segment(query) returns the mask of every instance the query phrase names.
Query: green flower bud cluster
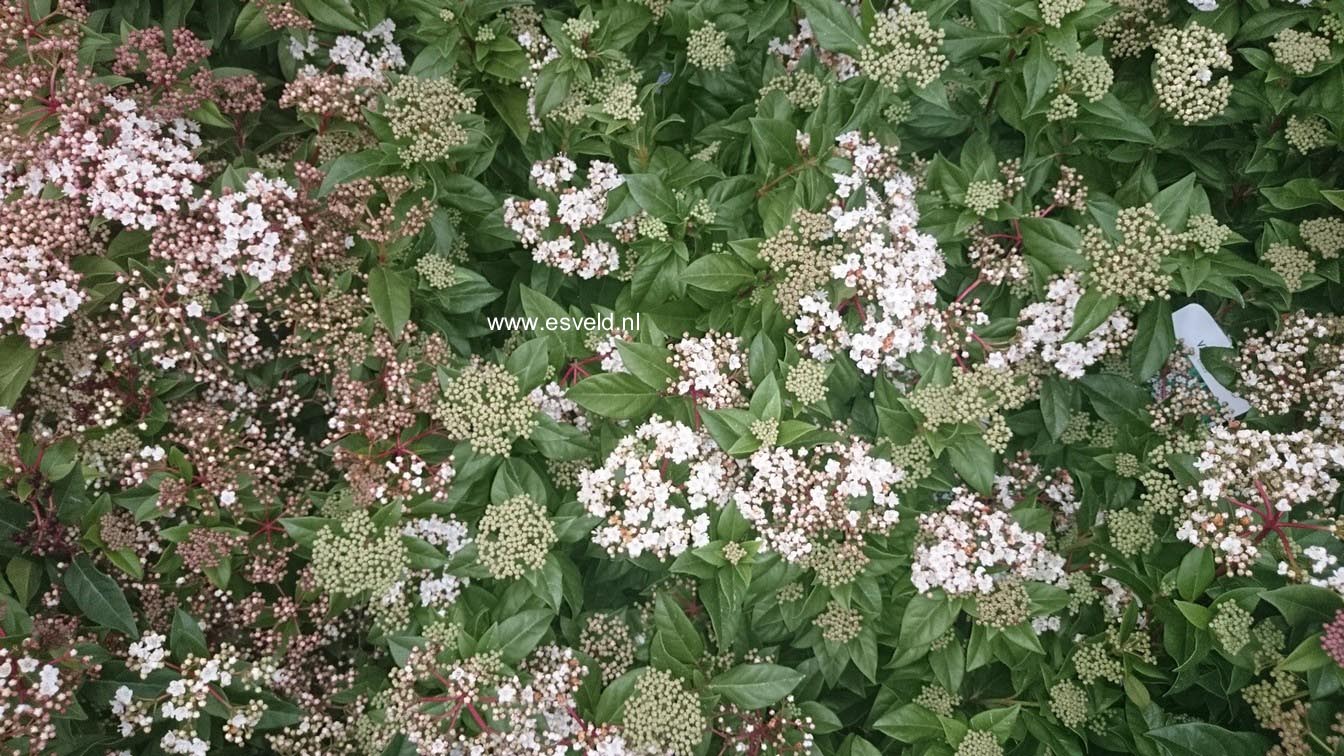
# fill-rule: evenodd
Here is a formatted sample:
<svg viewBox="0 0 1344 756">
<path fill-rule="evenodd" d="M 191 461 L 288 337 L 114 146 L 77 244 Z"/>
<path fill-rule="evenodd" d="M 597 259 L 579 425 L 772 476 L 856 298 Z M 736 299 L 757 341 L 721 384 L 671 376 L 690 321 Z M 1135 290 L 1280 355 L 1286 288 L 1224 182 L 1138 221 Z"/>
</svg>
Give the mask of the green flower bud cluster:
<svg viewBox="0 0 1344 756">
<path fill-rule="evenodd" d="M 1073 682 L 1063 679 L 1050 687 L 1050 713 L 1054 714 L 1059 723 L 1071 729 L 1079 729 L 1087 720 L 1087 709 L 1090 705 L 1087 701 L 1087 692 Z"/>
<path fill-rule="evenodd" d="M 609 684 L 634 666 L 635 660 L 636 644 L 629 625 L 619 613 L 598 613 L 590 615 L 580 635 L 579 647 L 582 652 L 596 662 L 601 672 L 603 683 Z"/>
<path fill-rule="evenodd" d="M 665 241 L 669 239 L 669 234 L 665 224 L 662 221 L 646 212 L 641 212 L 636 219 L 636 231 L 639 237 L 661 241 Z"/>
<path fill-rule="evenodd" d="M 1004 199 L 1005 188 L 1001 182 L 992 180 L 986 181 L 972 181 L 966 189 L 964 201 L 965 206 L 973 212 L 982 216 L 997 208 Z"/>
<path fill-rule="evenodd" d="M 859 66 L 865 75 L 893 91 L 901 91 L 907 86 L 916 90 L 927 86 L 937 79 L 949 62 L 940 49 L 944 36 L 944 30 L 932 28 L 926 13 L 902 5 L 877 16 L 866 46 L 861 49 L 858 58 Z"/>
<path fill-rule="evenodd" d="M 1303 76 L 1310 74 L 1318 65 L 1330 58 L 1330 43 L 1329 38 L 1308 32 L 1303 32 L 1288 28 L 1278 32 L 1268 46 L 1276 62 L 1298 75 Z"/>
<path fill-rule="evenodd" d="M 827 398 L 827 366 L 822 362 L 805 358 L 789 369 L 789 375 L 784 380 L 784 390 L 788 391 L 803 404 L 808 405 L 823 401 Z"/>
<path fill-rule="evenodd" d="M 1338 256 L 1340 252 L 1344 250 L 1344 219 L 1337 217 L 1323 217 L 1304 221 L 1299 226 L 1299 234 L 1308 247 L 1325 259 L 1332 259 Z"/>
<path fill-rule="evenodd" d="M 1270 622 L 1261 622 L 1252 629 L 1252 640 L 1256 647 L 1255 652 L 1255 660 L 1257 667 L 1262 668 L 1275 665 L 1284 659 L 1283 651 L 1287 640 L 1282 629 Z"/>
<path fill-rule="evenodd" d="M 578 17 L 569 19 L 564 23 L 563 28 L 572 41 L 577 43 L 581 43 L 597 32 L 600 27 L 599 21 L 595 18 Z"/>
<path fill-rule="evenodd" d="M 1097 35 L 1108 42 L 1107 47 L 1110 53 L 1120 58 L 1137 57 L 1152 44 L 1159 29 L 1165 28 L 1160 22 L 1167 11 L 1167 3 L 1163 0 L 1113 0 L 1112 4 L 1118 11 L 1097 27 Z"/>
<path fill-rule="evenodd" d="M 1116 510 L 1107 513 L 1106 523 L 1110 538 L 1110 544 L 1123 555 L 1132 558 L 1146 552 L 1158 539 L 1153 527 L 1152 514 L 1146 511 Z"/>
<path fill-rule="evenodd" d="M 826 86 L 819 77 L 807 71 L 796 70 L 792 72 L 777 75 L 765 84 L 759 91 L 759 97 L 763 98 L 771 92 L 778 91 L 783 92 L 791 104 L 800 110 L 811 111 L 819 108 Z"/>
<path fill-rule="evenodd" d="M 1039 11 L 1042 19 L 1048 26 L 1057 28 L 1061 26 L 1064 16 L 1082 10 L 1086 4 L 1085 0 L 1038 0 Z"/>
<path fill-rule="evenodd" d="M 478 555 L 483 566 L 496 578 L 517 578 L 541 568 L 550 549 L 556 542 L 555 529 L 544 506 L 524 494 L 488 505 L 480 521 L 477 539 Z"/>
<path fill-rule="evenodd" d="M 821 629 L 822 638 L 829 643 L 840 644 L 845 644 L 857 637 L 863 628 L 864 618 L 858 610 L 846 606 L 832 599 L 827 605 L 825 609 L 814 621 L 815 626 Z"/>
<path fill-rule="evenodd" d="M 808 557 L 807 563 L 816 573 L 818 582 L 827 587 L 836 587 L 849 584 L 861 574 L 870 561 L 869 557 L 864 553 L 861 543 L 854 541 L 829 543 L 813 551 Z"/>
<path fill-rule="evenodd" d="M 1100 678 L 1120 686 L 1124 679 L 1124 664 L 1113 656 L 1106 643 L 1099 642 L 1086 642 L 1078 646 L 1074 658 L 1074 666 L 1081 681 L 1086 685 L 1090 685 Z"/>
<path fill-rule="evenodd" d="M 952 717 L 955 712 L 955 708 L 961 704 L 961 698 L 956 694 L 948 691 L 940 685 L 934 684 L 926 684 L 922 688 L 920 693 L 913 699 L 913 703 L 918 704 L 943 717 Z"/>
<path fill-rule="evenodd" d="M 517 379 L 502 366 L 474 356 L 457 377 L 449 381 L 443 391 L 443 399 L 434 410 L 434 416 L 450 437 L 468 440 L 479 454 L 506 456 L 515 438 L 528 438 L 535 426 L 535 407 L 521 391 Z"/>
<path fill-rule="evenodd" d="M 955 752 L 955 756 L 1004 756 L 1004 749 L 992 732 L 972 729 L 968 731 L 959 744 Z"/>
<path fill-rule="evenodd" d="M 1104 56 L 1076 52 L 1068 55 L 1061 56 L 1062 71 L 1061 75 L 1064 85 L 1069 92 L 1076 92 L 1090 102 L 1096 102 L 1106 95 L 1114 81 L 1114 72 Z"/>
<path fill-rule="evenodd" d="M 1232 59 L 1227 47 L 1228 39 L 1218 32 L 1198 24 L 1192 24 L 1184 28 L 1168 27 L 1155 43 L 1154 87 L 1161 107 L 1184 124 L 1191 124 L 1206 120 L 1219 114 L 1226 108 L 1232 88 L 1231 78 L 1225 77 L 1215 80 L 1215 71 L 1232 69 Z"/>
<path fill-rule="evenodd" d="M 474 102 L 449 78 L 425 79 L 406 75 L 398 80 L 387 93 L 388 102 L 385 113 L 394 136 L 400 140 L 410 140 L 400 150 L 400 156 L 409 163 L 447 160 L 454 149 L 467 144 L 469 136 L 465 128 L 456 120 L 463 114 L 474 110 Z"/>
<path fill-rule="evenodd" d="M 1147 510 L 1156 515 L 1172 515 L 1181 510 L 1183 493 L 1177 481 L 1169 475 L 1159 470 L 1150 470 L 1143 473 L 1140 477 L 1140 482 L 1145 490 L 1140 496 L 1141 505 Z"/>
<path fill-rule="evenodd" d="M 1232 232 L 1228 227 L 1218 222 L 1214 216 L 1207 214 L 1200 214 L 1190 218 L 1184 235 L 1187 242 L 1204 254 L 1215 254 L 1230 237 Z"/>
<path fill-rule="evenodd" d="M 910 404 L 925 418 L 926 427 L 987 421 L 991 423 L 996 419 L 1001 419 L 1002 411 L 1020 408 L 1030 396 L 1030 387 L 1011 370 L 997 369 L 982 362 L 969 371 L 959 371 L 954 374 L 952 383 L 946 386 L 933 386 L 921 388 L 908 396 Z"/>
<path fill-rule="evenodd" d="M 1025 623 L 1030 617 L 1031 601 L 1030 596 L 1022 582 L 1018 580 L 1006 580 L 998 583 L 993 592 L 979 596 L 976 600 L 979 624 L 998 629 L 1003 629 Z"/>
<path fill-rule="evenodd" d="M 711 202 L 707 199 L 702 198 L 696 201 L 692 206 L 689 214 L 690 219 L 701 225 L 706 225 L 714 223 L 717 219 L 717 214 Z"/>
<path fill-rule="evenodd" d="M 932 465 L 933 457 L 931 449 L 923 440 L 917 438 L 906 444 L 890 448 L 889 459 L 897 467 L 906 471 L 906 477 L 896 484 L 896 488 L 902 490 L 910 490 L 916 488 L 921 481 L 932 475 Z"/>
<path fill-rule="evenodd" d="M 751 423 L 750 428 L 751 435 L 764 446 L 774 446 L 778 438 L 779 422 L 777 418 L 765 418 L 767 419 L 756 420 Z"/>
<path fill-rule="evenodd" d="M 1327 124 L 1322 118 L 1313 115 L 1302 117 L 1291 115 L 1284 129 L 1285 141 L 1297 152 L 1304 155 L 1313 151 L 1329 145 L 1333 141 Z"/>
<path fill-rule="evenodd" d="M 635 684 L 634 692 L 624 705 L 624 733 L 627 743 L 638 749 L 648 749 L 675 756 L 689 756 L 701 742 L 707 723 L 699 700 L 680 680 L 664 670 L 650 668 L 642 674 Z"/>
<path fill-rule="evenodd" d="M 1234 655 L 1238 654 L 1251 643 L 1251 635 L 1253 618 L 1250 613 L 1234 602 L 1228 601 L 1218 606 L 1209 624 L 1210 630 L 1221 647 L 1228 653 Z"/>
<path fill-rule="evenodd" d="M 1141 472 L 1140 462 L 1135 455 L 1125 452 L 1114 454 L 1114 465 L 1116 473 L 1121 476 L 1127 478 L 1138 478 Z"/>
<path fill-rule="evenodd" d="M 416 263 L 416 269 L 420 276 L 432 287 L 436 289 L 444 289 L 453 286 L 456 282 L 456 266 L 447 258 L 441 255 L 430 253 L 422 256 Z"/>
<path fill-rule="evenodd" d="M 777 590 L 775 598 L 780 603 L 790 603 L 798 601 L 802 599 L 804 594 L 803 586 L 797 582 L 791 582 L 782 586 Z"/>
<path fill-rule="evenodd" d="M 1290 291 L 1297 291 L 1302 286 L 1302 278 L 1305 274 L 1313 272 L 1315 267 L 1310 255 L 1307 251 L 1293 245 L 1282 243 L 1273 243 L 1267 248 L 1262 257 L 1272 270 L 1283 278 Z"/>
<path fill-rule="evenodd" d="M 843 249 L 834 241 L 831 220 L 824 214 L 798 210 L 791 217 L 791 222 L 762 242 L 757 254 L 769 267 L 775 279 L 774 295 L 782 313 L 791 318 L 799 314 L 799 300 L 815 293 L 830 281 L 832 264 L 840 259 Z"/>
<path fill-rule="evenodd" d="M 377 531 L 367 511 L 359 508 L 340 521 L 340 528 L 324 527 L 315 538 L 312 549 L 312 567 L 318 585 L 329 592 L 352 596 L 380 596 L 386 593 L 403 577 L 408 565 L 408 553 L 399 532 L 390 528 L 381 533 Z"/>
<path fill-rule="evenodd" d="M 727 34 L 712 24 L 706 24 L 691 32 L 688 41 L 687 57 L 690 65 L 709 71 L 720 71 L 725 70 L 734 63 L 733 51 L 728 43 Z"/>
<path fill-rule="evenodd" d="M 723 546 L 723 557 L 730 565 L 737 565 L 741 560 L 747 556 L 747 551 L 742 545 L 734 541 L 730 541 Z"/>
<path fill-rule="evenodd" d="M 1064 726 L 1073 729 L 1077 729 L 1085 723 L 1089 714 L 1089 700 L 1085 690 L 1070 680 L 1061 680 L 1053 685 L 1050 689 L 1049 707 L 1052 713 Z"/>
<path fill-rule="evenodd" d="M 1151 205 L 1122 209 L 1115 220 L 1120 239 L 1112 243 L 1101 228 L 1091 226 L 1084 235 L 1081 251 L 1091 264 L 1090 281 L 1103 292 L 1143 304 L 1155 298 L 1169 296 L 1170 276 L 1161 269 L 1163 259 L 1179 251 L 1183 245 L 1179 236 L 1166 228 Z"/>
<path fill-rule="evenodd" d="M 1281 715 L 1283 703 L 1291 699 L 1297 694 L 1298 686 L 1296 679 L 1291 673 L 1281 670 L 1275 669 L 1262 681 L 1246 686 L 1242 691 L 1242 697 L 1250 707 L 1255 718 L 1262 727 L 1271 728 L 1271 724 L 1277 721 Z"/>
</svg>

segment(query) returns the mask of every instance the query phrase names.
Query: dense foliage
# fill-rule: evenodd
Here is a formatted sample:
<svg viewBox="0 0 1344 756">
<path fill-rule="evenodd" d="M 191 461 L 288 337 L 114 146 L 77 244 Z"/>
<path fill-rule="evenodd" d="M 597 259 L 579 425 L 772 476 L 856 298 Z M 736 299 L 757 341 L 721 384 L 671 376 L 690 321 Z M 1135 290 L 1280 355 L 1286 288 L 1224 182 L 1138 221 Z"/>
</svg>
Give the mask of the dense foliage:
<svg viewBox="0 0 1344 756">
<path fill-rule="evenodd" d="M 1218 0 L 861 0 L 251 0 L 0 0 L 0 632 L 0 743 L 5 753 L 689 756 L 693 754 L 1289 756 L 1344 754 L 1344 547 L 1337 538 L 1344 462 L 1344 184 L 1344 0 Z"/>
</svg>

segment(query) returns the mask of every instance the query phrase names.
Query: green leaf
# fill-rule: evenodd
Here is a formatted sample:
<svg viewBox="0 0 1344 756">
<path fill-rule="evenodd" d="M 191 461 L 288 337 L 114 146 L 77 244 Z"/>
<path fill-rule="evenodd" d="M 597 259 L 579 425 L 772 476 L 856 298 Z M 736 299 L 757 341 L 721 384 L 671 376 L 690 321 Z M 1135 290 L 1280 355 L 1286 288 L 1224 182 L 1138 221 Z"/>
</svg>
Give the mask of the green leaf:
<svg viewBox="0 0 1344 756">
<path fill-rule="evenodd" d="M 673 658 L 687 665 L 693 665 L 699 662 L 704 652 L 704 643 L 694 625 L 687 617 L 685 613 L 670 596 L 660 592 L 656 598 L 654 614 L 654 624 L 657 632 L 662 638 L 663 645 Z"/>
<path fill-rule="evenodd" d="M 937 715 L 919 704 L 909 703 L 886 712 L 873 723 L 873 728 L 897 741 L 911 744 L 930 739 L 943 739 L 943 727 Z"/>
<path fill-rule="evenodd" d="M 120 632 L 129 637 L 138 638 L 139 632 L 131 609 L 123 593 L 115 580 L 98 570 L 86 555 L 81 554 L 75 557 L 63 577 L 63 583 L 77 606 L 86 617 L 99 625 Z"/>
<path fill-rule="evenodd" d="M 866 43 L 866 39 L 857 21 L 849 11 L 847 4 L 830 0 L 798 0 L 798 5 L 803 9 L 819 45 L 822 49 L 857 56 Z"/>
<path fill-rule="evenodd" d="M 625 185 L 640 207 L 659 219 L 669 223 L 676 223 L 680 220 L 675 197 L 659 176 L 654 174 L 633 174 L 625 176 Z"/>
<path fill-rule="evenodd" d="M 960 602 L 944 597 L 915 595 L 909 601 L 902 616 L 899 634 L 899 644 L 903 647 L 928 645 L 951 628 L 960 610 Z"/>
<path fill-rule="evenodd" d="M 188 655 L 194 655 L 201 659 L 209 656 L 209 650 L 202 630 L 198 622 L 189 614 L 179 608 L 175 610 L 169 636 L 169 646 L 174 655 L 180 659 L 184 659 Z"/>
<path fill-rule="evenodd" d="M 959 475 L 977 491 L 987 494 L 992 490 L 997 458 L 981 435 L 961 435 L 947 450 L 950 462 Z"/>
<path fill-rule="evenodd" d="M 370 271 L 368 279 L 368 291 L 375 311 L 380 321 L 395 338 L 399 338 L 402 330 L 411 316 L 411 293 L 409 283 L 404 275 L 398 271 L 382 267 L 377 267 Z"/>
<path fill-rule="evenodd" d="M 1084 270 L 1088 267 L 1087 262 L 1078 251 L 1082 242 L 1081 234 L 1072 226 L 1051 218 L 1027 217 L 1019 220 L 1023 246 L 1026 255 L 1042 262 L 1053 272 L 1060 273 L 1071 270 Z"/>
<path fill-rule="evenodd" d="M 688 285 L 711 292 L 734 292 L 754 281 L 756 275 L 738 256 L 730 253 L 718 253 L 703 256 L 691 262 L 679 277 Z"/>
<path fill-rule="evenodd" d="M 1000 742 L 1006 741 L 1016 725 L 1021 708 L 1018 704 L 1011 706 L 985 710 L 974 715 L 970 720 L 970 727 L 977 730 L 992 732 Z"/>
<path fill-rule="evenodd" d="M 1074 120 L 1074 124 L 1080 134 L 1099 140 L 1124 141 L 1151 145 L 1155 140 L 1154 134 L 1134 110 L 1118 99 L 1114 94 L 1108 93 L 1099 101 L 1082 103 L 1079 114 Z"/>
<path fill-rule="evenodd" d="M 1103 295 L 1097 287 L 1084 292 L 1077 304 L 1071 329 L 1066 336 L 1066 340 L 1072 341 L 1085 339 L 1090 333 L 1102 324 L 1115 312 L 1119 305 L 1119 299 L 1113 295 Z"/>
<path fill-rule="evenodd" d="M 678 373 L 668 362 L 669 354 L 668 348 L 643 343 L 617 340 L 616 345 L 626 369 L 645 383 L 660 390 L 666 388 Z"/>
<path fill-rule="evenodd" d="M 1192 722 L 1156 728 L 1146 734 L 1158 742 L 1169 756 L 1209 756 L 1213 754 L 1220 756 L 1263 756 L 1268 750 L 1268 741 L 1260 735 L 1247 732 L 1234 732 L 1215 725 L 1201 722 Z"/>
<path fill-rule="evenodd" d="M 748 709 L 757 709 L 773 705 L 792 692 L 804 678 L 804 674 L 788 667 L 772 664 L 740 664 L 718 675 L 709 682 L 709 691 L 721 695 L 731 702 Z"/>
<path fill-rule="evenodd" d="M 643 417 L 652 409 L 658 398 L 657 392 L 633 374 L 625 373 L 602 373 L 582 380 L 569 389 L 566 396 L 587 410 L 606 417 L 622 419 Z"/>
<path fill-rule="evenodd" d="M 550 369 L 548 344 L 549 338 L 539 337 L 524 342 L 511 352 L 505 362 L 506 369 L 518 379 L 521 390 L 527 392 L 540 385 L 545 381 Z"/>
<path fill-rule="evenodd" d="M 22 392 L 37 363 L 38 352 L 30 347 L 28 341 L 21 337 L 11 336 L 0 340 L 0 407 L 12 408 Z"/>
<path fill-rule="evenodd" d="M 750 121 L 752 144 L 759 164 L 782 167 L 794 164 L 797 155 L 796 138 L 796 128 L 788 121 L 777 119 L 752 117 Z"/>
<path fill-rule="evenodd" d="M 1176 579 L 1177 589 L 1182 598 L 1188 601 L 1193 601 L 1201 595 L 1212 583 L 1215 573 L 1215 566 L 1214 557 L 1211 550 L 1207 548 L 1197 548 L 1189 551 L 1182 559 L 1177 571 Z"/>
<path fill-rule="evenodd" d="M 1301 584 L 1284 586 L 1261 594 L 1261 598 L 1277 608 L 1290 624 L 1296 626 L 1312 623 L 1322 623 L 1331 621 L 1339 609 L 1344 608 L 1344 600 L 1337 592 L 1324 588 Z"/>
<path fill-rule="evenodd" d="M 554 616 L 551 611 L 544 609 L 531 609 L 519 612 L 491 626 L 480 639 L 477 650 L 479 652 L 498 650 L 505 664 L 514 664 L 526 657 L 537 645 L 548 630 Z"/>
<path fill-rule="evenodd" d="M 317 192 L 318 196 L 323 196 L 336 186 L 358 179 L 378 174 L 384 157 L 380 150 L 372 149 L 359 152 L 342 155 L 332 162 Z"/>
<path fill-rule="evenodd" d="M 1139 315 L 1135 335 L 1130 354 L 1130 363 L 1132 371 L 1139 380 L 1147 380 L 1158 373 L 1175 347 L 1176 340 L 1172 318 L 1170 300 L 1160 297 L 1150 302 Z"/>
<path fill-rule="evenodd" d="M 1292 672 L 1306 672 L 1328 666 L 1333 663 L 1333 658 L 1326 653 L 1321 643 L 1321 634 L 1317 633 L 1303 640 L 1278 666 L 1281 670 Z"/>
<path fill-rule="evenodd" d="M 1067 427 L 1071 412 L 1072 389 L 1070 384 L 1059 378 L 1047 375 L 1041 382 L 1040 406 L 1046 429 L 1052 439 L 1058 440 Z"/>
</svg>

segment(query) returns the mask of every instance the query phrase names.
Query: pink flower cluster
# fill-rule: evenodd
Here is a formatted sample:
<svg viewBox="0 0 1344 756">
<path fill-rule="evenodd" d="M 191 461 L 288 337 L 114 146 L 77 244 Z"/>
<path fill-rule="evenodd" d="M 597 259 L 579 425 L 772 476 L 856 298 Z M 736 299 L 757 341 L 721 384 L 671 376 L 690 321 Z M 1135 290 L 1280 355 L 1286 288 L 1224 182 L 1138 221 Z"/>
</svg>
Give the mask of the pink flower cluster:
<svg viewBox="0 0 1344 756">
<path fill-rule="evenodd" d="M 11 327 L 36 347 L 45 342 L 49 334 L 72 314 L 86 298 L 79 286 L 79 276 L 62 260 L 35 246 L 7 247 L 0 251 L 0 326 L 7 330 Z"/>
</svg>

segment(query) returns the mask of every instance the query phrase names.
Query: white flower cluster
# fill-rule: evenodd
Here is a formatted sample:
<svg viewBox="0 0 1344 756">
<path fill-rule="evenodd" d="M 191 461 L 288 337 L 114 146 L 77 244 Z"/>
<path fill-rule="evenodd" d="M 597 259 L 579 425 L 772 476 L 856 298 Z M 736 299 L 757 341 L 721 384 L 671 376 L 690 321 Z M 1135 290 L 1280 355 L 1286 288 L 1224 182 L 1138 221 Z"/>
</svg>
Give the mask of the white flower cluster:
<svg viewBox="0 0 1344 756">
<path fill-rule="evenodd" d="M 1318 587 L 1330 589 L 1344 596 L 1344 565 L 1340 565 L 1340 557 L 1331 553 L 1323 546 L 1316 545 L 1305 548 L 1303 554 L 1310 563 L 1303 576 L 1308 584 Z M 1293 572 L 1288 564 L 1281 562 L 1278 569 L 1280 574 L 1288 575 Z"/>
<path fill-rule="evenodd" d="M 598 225 L 606 213 L 608 193 L 624 182 L 613 164 L 598 160 L 591 162 L 586 172 L 587 186 L 580 188 L 570 183 L 577 174 L 577 164 L 562 153 L 555 158 L 535 163 L 530 174 L 539 188 L 556 196 L 555 216 L 549 201 L 541 198 L 531 199 L 506 198 L 504 206 L 504 223 L 518 236 L 524 247 L 530 250 L 536 262 L 555 267 L 567 274 L 589 280 L 618 270 L 620 261 L 614 245 L 607 240 L 593 238 L 590 229 Z"/>
<path fill-rule="evenodd" d="M 446 520 L 438 515 L 416 519 L 404 526 L 403 535 L 420 538 L 434 546 L 441 547 L 450 558 L 467 545 L 470 539 L 468 526 L 455 517 L 450 515 Z"/>
<path fill-rule="evenodd" d="M 544 414 L 559 423 L 572 425 L 579 430 L 588 430 L 591 426 L 590 420 L 579 405 L 566 396 L 566 390 L 556 382 L 552 381 L 544 385 L 534 388 L 529 394 L 529 400 Z"/>
<path fill-rule="evenodd" d="M 152 673 L 163 667 L 167 651 L 163 644 L 166 639 L 164 635 L 150 631 L 143 634 L 139 640 L 130 644 L 127 651 L 127 667 L 133 671 L 138 671 L 142 679 L 146 678 Z"/>
<path fill-rule="evenodd" d="M 1316 431 L 1303 430 L 1283 433 L 1215 425 L 1195 466 L 1202 474 L 1201 482 L 1184 494 L 1188 510 L 1175 535 L 1193 545 L 1214 547 L 1216 561 L 1233 574 L 1249 574 L 1250 567 L 1262 554 L 1258 544 L 1282 515 L 1312 503 L 1326 503 L 1340 488 L 1340 470 L 1344 468 L 1344 445 L 1319 440 Z"/>
<path fill-rule="evenodd" d="M 716 446 L 709 436 L 677 422 L 667 422 L 656 416 L 619 441 L 600 468 L 580 472 L 578 499 L 590 514 L 606 520 L 594 530 L 593 541 L 613 554 L 622 553 L 634 558 L 649 552 L 662 559 L 708 543 L 709 505 L 724 505 L 732 495 L 738 466 Z"/>
<path fill-rule="evenodd" d="M 402 532 L 404 536 L 417 537 L 434 546 L 440 547 L 447 558 L 451 559 L 471 542 L 468 526 L 452 515 L 445 519 L 437 515 L 414 520 L 403 527 Z M 421 607 L 435 607 L 443 611 L 454 603 L 469 580 L 445 572 L 440 576 L 427 575 L 421 578 L 418 587 L 419 602 Z"/>
<path fill-rule="evenodd" d="M 880 367 L 893 372 L 901 369 L 900 359 L 929 347 L 928 332 L 940 320 L 935 283 L 945 271 L 945 259 L 932 236 L 916 230 L 919 214 L 914 200 L 915 182 L 896 163 L 894 150 L 851 131 L 837 138 L 839 154 L 851 162 L 851 172 L 834 174 L 837 190 L 827 214 L 832 220 L 832 231 L 848 251 L 831 270 L 832 279 L 852 294 L 835 304 L 822 292 L 800 299 L 795 328 L 801 350 L 814 359 L 829 361 L 837 351 L 846 350 L 863 373 L 874 374 Z M 852 304 L 861 321 L 856 332 L 849 332 L 840 311 Z"/>
<path fill-rule="evenodd" d="M 1024 529 L 1009 513 L 982 501 L 973 494 L 964 490 L 954 492 L 954 500 L 942 511 L 922 514 L 919 518 L 919 536 L 911 569 L 911 579 L 918 591 L 924 595 L 939 587 L 950 595 L 985 594 L 993 592 L 997 584 L 1005 580 L 1016 579 L 1056 584 L 1065 580 L 1064 559 L 1046 547 L 1044 534 Z"/>
<path fill-rule="evenodd" d="M 823 548 L 838 540 L 861 543 L 865 533 L 885 533 L 899 521 L 899 499 L 893 488 L 904 479 L 904 472 L 885 459 L 871 455 L 871 444 L 853 437 L 846 443 L 839 442 L 812 448 L 789 449 L 781 447 L 762 448 L 751 455 L 745 467 L 747 480 L 732 496 L 743 516 L 752 522 L 766 546 L 793 563 L 802 562 L 817 549 Z"/>
<path fill-rule="evenodd" d="M 804 18 L 797 22 L 797 32 L 786 38 L 772 38 L 768 46 L 768 51 L 778 57 L 789 73 L 794 72 L 809 53 L 835 74 L 838 81 L 845 81 L 858 75 L 859 71 L 856 60 L 847 54 L 826 50 L 818 44 L 809 21 Z M 859 5 L 846 3 L 847 10 L 855 16 L 859 13 Z"/>
<path fill-rule="evenodd" d="M 209 700 L 224 703 L 223 690 L 237 683 L 241 686 L 255 688 L 267 681 L 273 673 L 272 666 L 245 663 L 232 645 L 222 644 L 219 650 L 209 658 L 189 656 L 183 661 L 178 677 L 167 683 L 160 694 L 147 698 L 126 686 L 119 686 L 109 704 L 118 720 L 120 734 L 129 737 L 137 731 L 149 731 L 154 725 L 156 717 L 171 724 L 158 743 L 166 753 L 202 756 L 210 751 L 209 743 L 197 737 L 196 725 Z M 224 727 L 226 740 L 240 746 L 248 739 L 266 711 L 264 701 L 254 699 L 241 706 L 226 705 L 232 709 Z M 141 671 L 142 677 L 147 675 L 147 664 L 158 670 L 162 665 L 163 636 L 150 632 L 130 648 L 130 667 Z"/>
<path fill-rule="evenodd" d="M 60 671 L 58 667 L 49 663 L 45 664 L 27 654 L 13 662 L 6 654 L 0 662 L 0 684 L 5 684 L 19 675 L 30 675 L 37 672 L 36 684 L 33 688 L 33 695 L 39 699 L 48 699 L 57 695 L 61 690 Z M 25 713 L 17 707 L 10 711 L 5 704 L 0 704 L 0 717 L 13 716 L 21 716 Z"/>
<path fill-rule="evenodd" d="M 1344 466 L 1344 446 L 1337 442 L 1322 442 L 1315 431 L 1274 432 L 1240 427 L 1217 426 L 1212 429 L 1195 466 L 1203 474 L 1199 485 L 1189 490 L 1185 497 L 1187 504 L 1196 505 L 1202 502 L 1218 502 L 1228 497 L 1257 506 L 1267 512 L 1268 508 L 1285 513 L 1314 502 L 1325 504 L 1340 490 L 1340 473 Z"/>
<path fill-rule="evenodd" d="M 216 202 L 216 213 L 220 226 L 220 239 L 215 248 L 215 266 L 220 273 L 230 277 L 240 270 L 264 284 L 277 279 L 283 280 L 291 273 L 295 248 L 307 239 L 301 216 L 289 206 L 298 199 L 296 191 L 282 179 L 269 179 L 260 173 L 253 173 L 247 179 L 242 191 L 225 193 Z"/>
<path fill-rule="evenodd" d="M 1065 341 L 1073 325 L 1077 306 L 1084 293 L 1076 273 L 1052 279 L 1047 288 L 1046 300 L 1033 303 L 1021 309 L 1016 339 L 1002 355 L 1009 363 L 1017 363 L 1037 356 L 1067 378 L 1075 379 L 1081 377 L 1087 367 L 1094 364 L 1107 354 L 1122 348 L 1132 336 L 1132 324 L 1128 316 L 1118 310 L 1079 341 Z"/>
<path fill-rule="evenodd" d="M 672 355 L 669 361 L 678 374 L 671 385 L 676 394 L 690 397 L 697 408 L 713 410 L 729 407 L 738 407 L 747 405 L 750 380 L 746 373 L 747 360 L 739 339 L 731 334 L 722 334 L 712 331 L 700 338 L 684 334 L 682 339 L 671 346 Z"/>
<path fill-rule="evenodd" d="M 34 348 L 45 342 L 50 332 L 61 324 L 84 302 L 86 295 L 79 285 L 79 275 L 62 260 L 36 246 L 0 248 L 0 328 L 7 330 L 12 326 L 17 333 L 27 338 Z"/>
<path fill-rule="evenodd" d="M 129 228 L 152 229 L 158 225 L 162 214 L 175 212 L 193 202 L 195 185 L 204 178 L 204 168 L 192 155 L 201 144 L 197 123 L 179 119 L 168 124 L 160 123 L 140 115 L 134 100 L 109 97 L 105 100 L 109 108 L 111 141 L 104 146 L 94 130 L 84 133 L 81 154 L 91 162 L 87 188 L 80 185 L 83 171 L 73 165 L 49 166 L 50 179 L 71 196 L 83 194 L 92 212 Z"/>
<path fill-rule="evenodd" d="M 401 50 L 394 41 L 395 23 L 388 18 L 359 36 L 341 35 L 334 40 L 328 56 L 332 65 L 343 67 L 342 76 L 347 80 L 363 82 L 371 81 L 384 81 L 388 72 L 400 70 L 407 64 Z"/>
<path fill-rule="evenodd" d="M 387 721 L 397 723 L 417 753 L 445 756 L 461 754 L 507 754 L 514 756 L 647 756 L 643 750 L 627 748 L 618 726 L 593 724 L 579 717 L 576 696 L 588 670 L 571 649 L 548 645 L 539 647 L 520 665 L 516 674 L 506 674 L 496 654 L 484 654 L 459 661 L 443 670 L 431 650 L 416 649 L 393 675 L 393 684 L 387 704 Z M 489 726 L 468 731 L 460 727 L 460 717 L 444 717 L 443 711 L 467 712 L 477 722 L 489 722 Z M 428 696 L 421 692 L 428 685 L 433 694 Z"/>
</svg>

